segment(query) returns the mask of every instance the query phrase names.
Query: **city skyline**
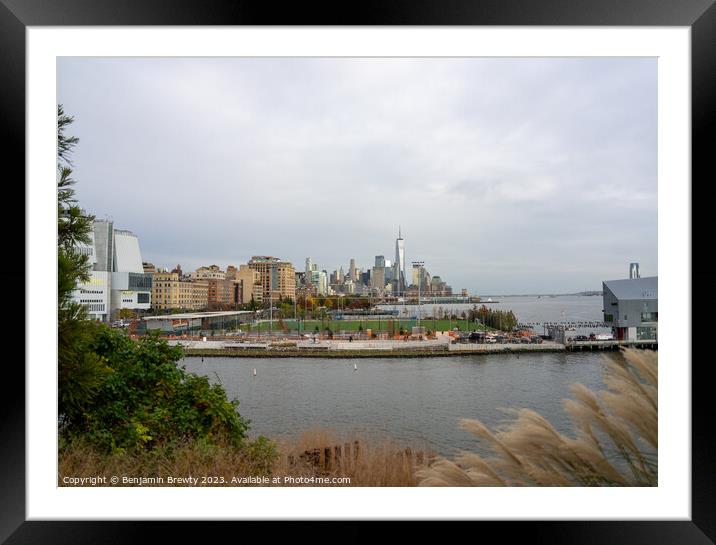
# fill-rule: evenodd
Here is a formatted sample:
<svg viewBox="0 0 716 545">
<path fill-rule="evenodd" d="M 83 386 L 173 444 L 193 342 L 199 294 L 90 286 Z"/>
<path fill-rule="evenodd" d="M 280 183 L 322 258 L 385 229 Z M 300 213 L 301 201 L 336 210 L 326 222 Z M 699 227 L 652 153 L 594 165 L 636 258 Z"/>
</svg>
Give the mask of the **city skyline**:
<svg viewBox="0 0 716 545">
<path fill-rule="evenodd" d="M 365 271 L 377 255 L 393 257 L 396 226 L 403 227 L 406 263 L 419 259 L 456 289 L 465 288 L 474 293 L 559 293 L 600 289 L 602 279 L 624 278 L 625 263 L 640 262 L 644 275 L 657 275 L 656 95 L 656 59 L 76 59 L 58 58 L 58 100 L 75 119 L 71 132 L 81 139 L 73 156 L 78 200 L 85 209 L 137 234 L 143 242 L 143 256 L 156 264 L 194 269 L 202 265 L 246 263 L 253 255 L 275 255 L 301 268 L 307 255 L 328 272 L 346 265 L 352 256 Z"/>
</svg>

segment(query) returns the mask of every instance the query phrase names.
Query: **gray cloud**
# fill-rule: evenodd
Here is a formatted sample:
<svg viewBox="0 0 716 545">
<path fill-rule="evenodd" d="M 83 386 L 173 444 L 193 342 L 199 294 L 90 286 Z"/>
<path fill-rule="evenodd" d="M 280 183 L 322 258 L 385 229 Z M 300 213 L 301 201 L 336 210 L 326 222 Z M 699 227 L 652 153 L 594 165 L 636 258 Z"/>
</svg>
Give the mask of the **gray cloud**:
<svg viewBox="0 0 716 545">
<path fill-rule="evenodd" d="M 404 228 L 407 260 L 418 259 L 458 290 L 463 287 L 479 293 L 558 292 L 600 288 L 602 280 L 626 276 L 629 261 L 639 261 L 644 275 L 657 273 L 657 60 L 638 58 L 459 59 L 199 59 L 63 58 L 58 60 L 58 99 L 76 119 L 71 132 L 81 138 L 74 156 L 79 203 L 99 216 L 110 215 L 118 225 L 139 235 L 144 259 L 162 265 L 237 264 L 256 254 L 278 255 L 301 267 L 307 255 L 331 272 L 354 257 L 365 268 L 381 253 L 391 260 L 398 223 Z"/>
</svg>

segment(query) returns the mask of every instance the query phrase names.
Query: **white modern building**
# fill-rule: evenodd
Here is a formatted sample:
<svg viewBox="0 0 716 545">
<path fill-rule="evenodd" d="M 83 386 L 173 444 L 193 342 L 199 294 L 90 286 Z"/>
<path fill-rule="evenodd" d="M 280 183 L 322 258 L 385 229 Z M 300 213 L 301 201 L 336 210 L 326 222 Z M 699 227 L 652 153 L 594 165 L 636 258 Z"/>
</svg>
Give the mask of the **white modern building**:
<svg viewBox="0 0 716 545">
<path fill-rule="evenodd" d="M 121 309 L 146 310 L 150 309 L 151 299 L 152 275 L 144 272 L 142 260 L 137 236 L 129 231 L 114 229 L 113 222 L 105 220 L 94 220 L 90 245 L 81 245 L 78 250 L 88 256 L 92 267 L 90 282 L 78 285 L 73 298 L 87 308 L 91 319 L 106 322 L 114 318 Z"/>
</svg>

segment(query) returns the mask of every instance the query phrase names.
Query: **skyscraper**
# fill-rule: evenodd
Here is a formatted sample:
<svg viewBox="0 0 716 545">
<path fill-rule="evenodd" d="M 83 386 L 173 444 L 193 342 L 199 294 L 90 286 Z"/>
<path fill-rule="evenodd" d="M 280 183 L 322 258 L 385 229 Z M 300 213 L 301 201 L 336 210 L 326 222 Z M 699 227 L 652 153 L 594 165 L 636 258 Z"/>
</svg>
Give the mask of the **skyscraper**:
<svg viewBox="0 0 716 545">
<path fill-rule="evenodd" d="M 399 234 L 396 243 L 393 283 L 394 287 L 393 290 L 394 294 L 399 295 L 404 294 L 405 288 L 405 261 L 404 240 L 402 237 L 400 226 L 399 228 Z"/>
</svg>

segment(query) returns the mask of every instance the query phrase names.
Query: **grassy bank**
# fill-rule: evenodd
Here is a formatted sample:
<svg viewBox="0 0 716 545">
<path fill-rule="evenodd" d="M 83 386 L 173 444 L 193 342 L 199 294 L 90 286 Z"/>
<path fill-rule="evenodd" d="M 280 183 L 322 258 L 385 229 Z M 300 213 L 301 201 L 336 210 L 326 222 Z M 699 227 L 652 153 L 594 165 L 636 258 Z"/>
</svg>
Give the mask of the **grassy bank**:
<svg viewBox="0 0 716 545">
<path fill-rule="evenodd" d="M 280 438 L 273 443 L 274 449 L 253 447 L 211 446 L 193 442 L 175 448 L 132 454 L 102 454 L 87 444 L 75 443 L 62 450 L 59 457 L 59 486 L 78 486 L 77 481 L 66 481 L 66 478 L 104 477 L 109 487 L 113 476 L 150 479 L 142 484 L 136 481 L 120 482 L 115 486 L 318 486 L 324 485 L 309 481 L 310 477 L 323 479 L 342 478 L 325 484 L 333 486 L 417 486 L 416 471 L 435 457 L 429 452 L 412 453 L 390 440 L 371 440 L 355 435 L 347 437 L 325 429 L 311 429 L 294 438 Z M 170 483 L 169 477 L 185 477 L 190 475 L 200 479 L 195 483 Z M 246 482 L 246 477 L 263 477 L 262 482 Z M 212 477 L 202 481 L 203 476 Z M 326 458 L 326 449 L 331 452 Z M 422 462 L 417 461 L 418 453 Z"/>
</svg>

